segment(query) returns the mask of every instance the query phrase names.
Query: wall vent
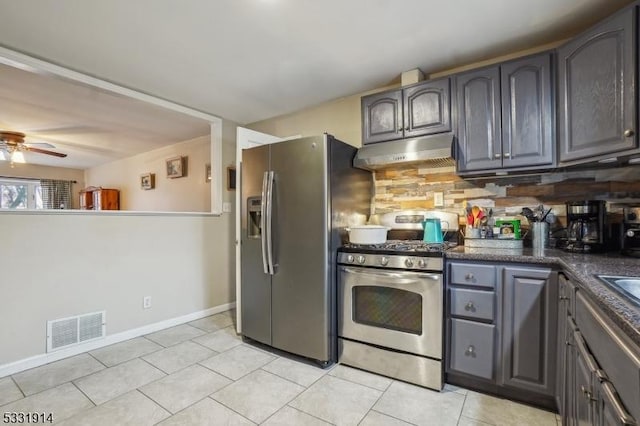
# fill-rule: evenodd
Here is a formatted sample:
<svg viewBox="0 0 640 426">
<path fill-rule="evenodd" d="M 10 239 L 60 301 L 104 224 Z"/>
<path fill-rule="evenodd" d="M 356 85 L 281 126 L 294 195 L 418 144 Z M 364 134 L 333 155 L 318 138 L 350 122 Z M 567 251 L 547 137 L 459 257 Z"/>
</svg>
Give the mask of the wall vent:
<svg viewBox="0 0 640 426">
<path fill-rule="evenodd" d="M 50 352 L 76 345 L 89 341 L 105 337 L 106 331 L 106 311 L 101 311 L 77 316 L 47 321 L 47 352 Z"/>
</svg>

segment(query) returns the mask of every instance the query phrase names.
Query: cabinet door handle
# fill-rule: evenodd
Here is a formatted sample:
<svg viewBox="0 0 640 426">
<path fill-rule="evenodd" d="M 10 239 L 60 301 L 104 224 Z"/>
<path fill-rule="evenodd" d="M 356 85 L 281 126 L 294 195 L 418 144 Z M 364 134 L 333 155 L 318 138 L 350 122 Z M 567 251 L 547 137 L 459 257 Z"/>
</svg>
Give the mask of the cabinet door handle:
<svg viewBox="0 0 640 426">
<path fill-rule="evenodd" d="M 474 275 L 471 273 L 467 273 L 465 276 L 465 280 L 468 281 L 472 281 L 474 279 Z"/>
<path fill-rule="evenodd" d="M 474 357 L 476 356 L 475 349 L 476 348 L 472 345 L 469 345 L 467 349 L 465 351 L 465 356 L 469 356 Z"/>
<path fill-rule="evenodd" d="M 561 296 L 560 295 L 559 300 L 569 300 L 569 297 L 565 296 Z"/>
<path fill-rule="evenodd" d="M 635 132 L 631 129 L 626 129 L 624 132 L 624 136 L 626 137 L 630 137 L 634 136 Z"/>
<path fill-rule="evenodd" d="M 494 153 L 494 157 L 497 159 L 500 159 L 501 158 L 501 154 L 500 153 L 496 153 L 495 155 Z"/>
<path fill-rule="evenodd" d="M 396 131 L 401 132 L 403 131 L 403 127 L 398 127 L 398 130 Z"/>
<path fill-rule="evenodd" d="M 503 154 L 504 158 L 508 158 L 510 157 L 510 153 L 505 153 Z"/>
<path fill-rule="evenodd" d="M 474 301 L 469 301 L 465 306 L 465 310 L 468 311 L 475 311 Z"/>
<path fill-rule="evenodd" d="M 590 402 L 597 401 L 597 399 L 592 397 L 592 392 L 585 387 L 587 386 L 581 385 L 580 389 L 584 397 Z"/>
</svg>

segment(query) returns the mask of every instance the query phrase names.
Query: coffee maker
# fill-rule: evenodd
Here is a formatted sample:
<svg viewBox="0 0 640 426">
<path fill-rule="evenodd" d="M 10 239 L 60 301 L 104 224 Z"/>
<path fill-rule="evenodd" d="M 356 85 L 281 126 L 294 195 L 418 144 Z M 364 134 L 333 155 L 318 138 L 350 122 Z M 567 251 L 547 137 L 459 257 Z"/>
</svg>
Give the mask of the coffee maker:
<svg viewBox="0 0 640 426">
<path fill-rule="evenodd" d="M 640 257 L 640 207 L 626 207 L 623 209 L 622 238 L 622 254 L 630 256 Z"/>
<path fill-rule="evenodd" d="M 605 232 L 606 206 L 605 201 L 591 200 L 572 202 L 566 202 L 567 218 L 567 243 L 565 250 L 573 252 L 580 252 L 584 253 L 593 252 L 600 252 L 604 250 L 605 246 L 604 236 Z"/>
</svg>

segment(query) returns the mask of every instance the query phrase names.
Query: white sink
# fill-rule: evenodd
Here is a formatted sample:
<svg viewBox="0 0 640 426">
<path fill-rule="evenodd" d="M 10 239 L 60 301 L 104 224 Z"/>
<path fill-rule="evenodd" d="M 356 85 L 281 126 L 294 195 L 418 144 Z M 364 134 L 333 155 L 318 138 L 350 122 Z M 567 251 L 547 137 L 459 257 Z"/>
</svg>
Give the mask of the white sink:
<svg viewBox="0 0 640 426">
<path fill-rule="evenodd" d="M 619 293 L 621 294 L 633 302 L 640 305 L 640 277 L 611 276 L 603 275 L 598 275 L 597 277 Z"/>
</svg>

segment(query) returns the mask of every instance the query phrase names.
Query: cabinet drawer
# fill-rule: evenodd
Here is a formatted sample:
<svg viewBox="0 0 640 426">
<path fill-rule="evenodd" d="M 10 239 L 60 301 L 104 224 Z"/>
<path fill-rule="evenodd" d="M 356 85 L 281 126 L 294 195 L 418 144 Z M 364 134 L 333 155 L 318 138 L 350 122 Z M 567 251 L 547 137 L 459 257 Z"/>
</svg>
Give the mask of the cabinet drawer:
<svg viewBox="0 0 640 426">
<path fill-rule="evenodd" d="M 494 288 L 496 280 L 496 267 L 493 265 L 471 264 L 455 263 L 451 263 L 450 268 L 450 283 L 454 284 L 480 286 Z"/>
<path fill-rule="evenodd" d="M 490 320 L 494 320 L 495 298 L 495 293 L 488 291 L 482 291 L 458 288 L 450 288 L 451 315 Z"/>
<path fill-rule="evenodd" d="M 451 341 L 450 362 L 450 369 L 459 372 L 491 380 L 494 378 L 494 358 L 495 336 L 495 325 L 479 323 L 458 319 L 451 319 Z"/>
<path fill-rule="evenodd" d="M 575 310 L 577 326 L 584 338 L 597 363 L 605 373 L 616 389 L 624 405 L 635 418 L 640 418 L 640 364 L 640 352 L 636 346 L 625 338 L 619 330 L 594 307 L 592 303 L 587 300 L 580 290 L 577 293 Z"/>
</svg>

